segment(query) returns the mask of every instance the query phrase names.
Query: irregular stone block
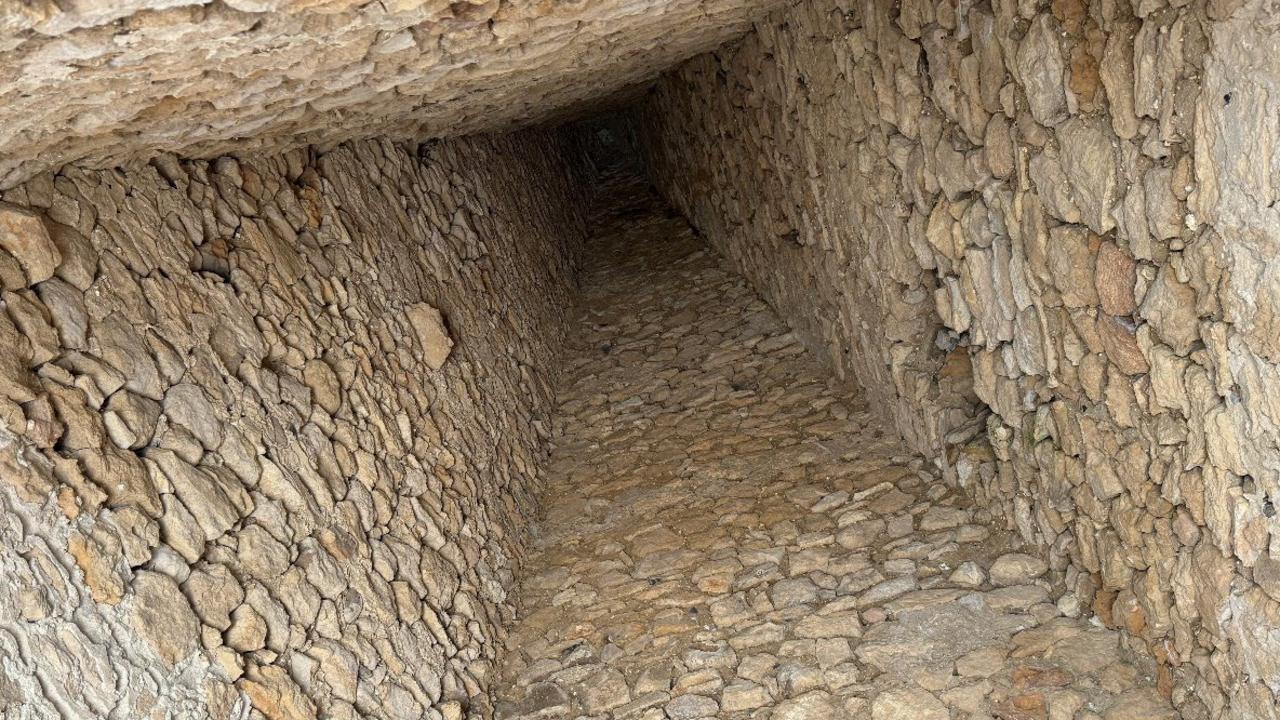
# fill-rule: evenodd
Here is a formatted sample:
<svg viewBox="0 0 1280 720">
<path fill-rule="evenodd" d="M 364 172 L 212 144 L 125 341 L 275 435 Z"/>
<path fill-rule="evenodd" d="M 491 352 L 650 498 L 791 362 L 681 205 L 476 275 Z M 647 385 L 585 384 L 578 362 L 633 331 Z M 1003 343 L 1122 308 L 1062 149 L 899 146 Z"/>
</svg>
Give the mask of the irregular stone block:
<svg viewBox="0 0 1280 720">
<path fill-rule="evenodd" d="M 406 317 L 418 340 L 424 362 L 434 371 L 442 368 L 453 348 L 453 343 L 444 324 L 444 318 L 438 309 L 424 303 L 419 303 L 409 307 L 406 311 Z"/>
<path fill-rule="evenodd" d="M 33 211 L 8 203 L 0 202 L 0 248 L 15 258 L 23 270 L 27 285 L 34 285 L 52 277 L 62 259 L 60 252 L 50 236 L 42 218 Z"/>
</svg>

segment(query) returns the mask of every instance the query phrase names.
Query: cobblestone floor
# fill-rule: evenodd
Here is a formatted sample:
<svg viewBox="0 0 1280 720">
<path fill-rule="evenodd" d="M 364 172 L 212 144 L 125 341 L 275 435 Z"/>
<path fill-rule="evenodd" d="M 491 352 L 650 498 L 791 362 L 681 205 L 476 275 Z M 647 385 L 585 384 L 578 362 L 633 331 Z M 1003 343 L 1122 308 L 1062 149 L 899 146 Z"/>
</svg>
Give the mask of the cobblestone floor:
<svg viewBox="0 0 1280 720">
<path fill-rule="evenodd" d="M 902 448 L 862 401 L 831 381 L 762 301 L 691 233 L 687 225 L 641 194 L 601 223 L 585 279 L 580 334 L 570 351 L 545 509 L 520 591 L 523 614 L 513 629 L 507 662 L 499 678 L 498 718 L 635 718 L 645 720 L 709 718 L 932 720 L 958 718 L 1143 720 L 1175 717 L 1154 689 L 1148 666 L 1125 659 L 1116 634 L 1078 618 L 1071 602 L 1054 603 L 1043 560 L 1011 549 L 1009 537 L 976 522 L 965 500 Z"/>
</svg>

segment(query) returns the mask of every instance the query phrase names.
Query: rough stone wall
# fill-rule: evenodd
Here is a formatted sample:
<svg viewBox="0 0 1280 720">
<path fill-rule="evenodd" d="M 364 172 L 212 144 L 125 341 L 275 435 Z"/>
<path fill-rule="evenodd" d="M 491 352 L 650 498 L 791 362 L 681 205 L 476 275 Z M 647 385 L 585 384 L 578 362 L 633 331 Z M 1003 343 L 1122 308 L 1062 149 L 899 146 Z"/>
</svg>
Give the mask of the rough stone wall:
<svg viewBox="0 0 1280 720">
<path fill-rule="evenodd" d="M 780 0 L 577 0 L 573 2 L 466 0 L 7 0 L 0 2 L 0 188 L 10 187 L 35 173 L 78 160 L 105 168 L 159 150 L 187 157 L 211 157 L 375 137 L 407 139 L 461 135 L 541 119 L 629 91 L 654 79 L 663 69 L 746 32 L 752 22 Z"/>
<path fill-rule="evenodd" d="M 1082 2 L 819 1 L 772 16 L 742 42 L 689 62 L 662 81 L 644 113 L 644 137 L 656 183 L 814 345 L 891 409 L 903 434 L 939 459 L 994 514 L 1048 551 L 1068 606 L 1092 612 L 1160 661 L 1160 684 L 1188 718 L 1276 718 L 1280 677 L 1280 347 L 1280 6 L 1273 0 Z M 988 415 L 985 436 L 957 447 L 938 440 L 963 441 L 965 376 Z"/>
<path fill-rule="evenodd" d="M 0 714 L 7 718 L 356 718 L 452 718 L 487 715 L 483 694 L 512 609 L 507 596 L 544 450 L 551 364 L 562 335 L 584 229 L 570 199 L 576 192 L 551 135 L 530 134 L 412 146 L 360 141 L 323 154 L 302 150 L 254 161 L 179 162 L 170 158 L 115 171 L 62 170 L 6 193 L 0 206 L 0 344 Z"/>
<path fill-rule="evenodd" d="M 941 376 L 953 338 L 935 337 L 939 324 L 933 312 L 933 273 L 922 265 L 911 239 L 920 234 L 924 219 L 912 210 L 912 190 L 901 186 L 902 171 L 893 171 L 885 156 L 902 164 L 925 162 L 923 157 L 910 158 L 911 140 L 878 118 L 875 98 L 869 61 L 857 68 L 863 77 L 850 79 L 857 58 L 874 58 L 874 48 L 843 45 L 846 37 L 862 38 L 861 10 L 808 2 L 764 25 L 740 42 L 695 59 L 662 81 L 642 116 L 641 145 L 654 182 L 787 319 L 815 353 L 839 375 L 856 381 L 892 418 L 913 447 L 923 450 L 938 446 L 944 433 L 973 426 L 973 401 L 967 397 L 963 357 L 957 357 Z M 920 107 L 904 108 L 906 133 L 940 132 L 940 121 L 920 116 Z M 936 180 L 932 189 L 919 188 L 919 194 L 937 193 Z"/>
</svg>

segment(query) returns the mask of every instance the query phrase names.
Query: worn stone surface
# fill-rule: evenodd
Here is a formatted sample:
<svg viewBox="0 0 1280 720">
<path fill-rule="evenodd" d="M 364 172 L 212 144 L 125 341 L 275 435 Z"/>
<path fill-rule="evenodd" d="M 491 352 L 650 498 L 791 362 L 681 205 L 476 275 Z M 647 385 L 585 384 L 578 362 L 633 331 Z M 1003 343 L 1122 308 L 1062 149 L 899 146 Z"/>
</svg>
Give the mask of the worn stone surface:
<svg viewBox="0 0 1280 720">
<path fill-rule="evenodd" d="M 687 226 L 641 195 L 618 213 L 604 216 L 592 242 L 581 300 L 580 333 L 572 335 L 541 522 L 524 573 L 507 659 L 499 671 L 498 718 L 604 718 L 768 720 L 931 720 L 1047 718 L 1013 709 L 1073 706 L 1063 717 L 1136 717 L 1132 712 L 1172 713 L 1154 687 L 1154 662 L 1132 662 L 1120 648 L 1118 633 L 1065 617 L 1053 603 L 1043 558 L 1006 551 L 1013 539 L 980 523 L 985 516 L 881 426 L 866 399 L 829 379 L 772 311 Z M 954 579 L 953 568 L 988 568 L 993 581 Z M 871 527 L 868 542 L 843 543 L 844 530 Z"/>
<path fill-rule="evenodd" d="M 776 13 L 743 40 L 689 62 L 663 79 L 643 114 L 640 134 L 654 181 L 826 362 L 858 382 L 911 443 L 1029 544 L 1048 550 L 1049 579 L 1070 589 L 1063 611 L 1090 613 L 1160 662 L 1161 687 L 1186 718 L 1276 718 L 1280 688 L 1271 660 L 1280 656 L 1280 635 L 1257 628 L 1279 614 L 1271 566 L 1280 556 L 1280 414 L 1276 388 L 1280 375 L 1280 125 L 1280 7 L 1274 0 L 960 3 L 811 0 Z M 1009 707 L 1001 717 L 1073 716 L 1050 701 L 1046 707 Z"/>
<path fill-rule="evenodd" d="M 7 192 L 0 206 L 0 256 L 17 258 L 21 282 L 2 298 L 0 379 L 0 714 L 6 718 L 452 718 L 489 716 L 487 689 L 513 608 L 509 593 L 538 484 L 551 392 L 582 240 L 577 191 L 553 135 L 537 134 L 443 142 L 419 150 L 386 142 L 358 142 L 326 152 L 300 151 L 255 161 L 165 162 L 127 172 L 68 169 Z"/>
<path fill-rule="evenodd" d="M 163 150 L 189 158 L 272 150 L 358 138 L 389 137 L 402 140 L 458 135 L 541 119 L 641 87 L 667 67 L 742 34 L 775 0 L 590 0 L 554 3 L 427 0 L 228 0 L 56 1 L 4 2 L 0 16 L 0 188 L 9 187 L 39 171 L 79 160 L 104 168 Z"/>
<path fill-rule="evenodd" d="M 674 71 L 645 104 L 640 136 L 656 184 L 791 325 L 794 336 L 678 227 L 632 206 L 636 231 L 605 241 L 593 316 L 576 350 L 549 514 L 517 626 L 512 598 L 550 431 L 551 390 L 580 248 L 578 147 L 548 133 L 419 144 L 422 139 L 573 115 L 639 91 L 659 69 L 743 32 L 772 2 L 667 0 L 540 3 L 313 0 L 34 0 L 0 5 L 0 506 L 0 715 L 11 717 L 489 718 L 496 693 L 505 713 L 531 717 L 896 717 L 1129 719 L 1167 717 L 1275 720 L 1280 686 L 1280 152 L 1280 8 L 1275 0 L 801 1 L 776 10 L 754 33 Z M 862 394 L 808 368 L 801 346 Z M 669 242 L 622 251 L 660 226 Z"/>
</svg>

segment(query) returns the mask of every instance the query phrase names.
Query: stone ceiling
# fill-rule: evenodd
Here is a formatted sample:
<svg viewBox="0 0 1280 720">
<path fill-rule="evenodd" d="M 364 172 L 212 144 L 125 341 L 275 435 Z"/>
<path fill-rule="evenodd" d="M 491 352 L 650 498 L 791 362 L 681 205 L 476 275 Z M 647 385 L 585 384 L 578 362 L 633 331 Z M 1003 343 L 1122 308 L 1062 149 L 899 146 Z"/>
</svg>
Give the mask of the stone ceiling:
<svg viewBox="0 0 1280 720">
<path fill-rule="evenodd" d="M 11 186 L 40 171 L 76 161 L 103 167 L 162 151 L 197 157 L 376 136 L 426 138 L 492 130 L 540 120 L 646 83 L 664 69 L 741 34 L 778 0 L 491 0 L 478 2 L 423 0 L 0 0 L 0 188 Z"/>
</svg>

